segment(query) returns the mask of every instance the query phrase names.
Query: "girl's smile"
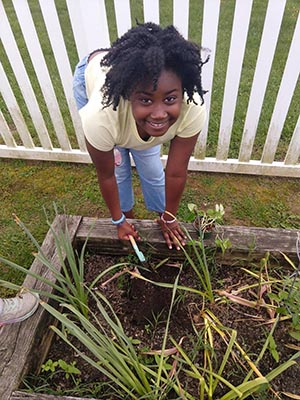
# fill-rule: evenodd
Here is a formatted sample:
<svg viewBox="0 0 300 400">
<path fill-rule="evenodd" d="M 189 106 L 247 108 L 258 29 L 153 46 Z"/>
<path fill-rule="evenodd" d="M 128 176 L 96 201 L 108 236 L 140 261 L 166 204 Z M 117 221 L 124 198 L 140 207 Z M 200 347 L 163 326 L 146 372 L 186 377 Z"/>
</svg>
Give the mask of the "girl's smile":
<svg viewBox="0 0 300 400">
<path fill-rule="evenodd" d="M 182 103 L 182 97 L 183 95 L 181 79 L 171 70 L 163 70 L 158 80 L 156 89 L 154 92 L 152 82 L 144 85 L 142 84 L 138 85 L 136 89 L 130 97 L 133 116 L 136 122 L 138 132 L 141 138 L 145 140 L 149 139 L 150 136 L 163 136 L 167 131 L 176 121 L 180 114 Z"/>
</svg>

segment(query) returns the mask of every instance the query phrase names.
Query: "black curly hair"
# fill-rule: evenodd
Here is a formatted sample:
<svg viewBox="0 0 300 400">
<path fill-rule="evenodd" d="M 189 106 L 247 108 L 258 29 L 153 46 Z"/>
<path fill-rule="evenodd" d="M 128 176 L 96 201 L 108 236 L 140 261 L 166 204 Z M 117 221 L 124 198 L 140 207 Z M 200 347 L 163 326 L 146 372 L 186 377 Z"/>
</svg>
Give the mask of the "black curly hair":
<svg viewBox="0 0 300 400">
<path fill-rule="evenodd" d="M 169 69 L 173 71 L 181 78 L 183 91 L 187 93 L 188 102 L 195 102 L 193 98 L 193 93 L 198 92 L 203 102 L 203 95 L 207 92 L 202 89 L 201 78 L 201 73 L 202 65 L 209 60 L 201 61 L 201 48 L 196 44 L 185 39 L 173 25 L 163 28 L 153 23 L 144 23 L 132 28 L 126 33 L 114 42 L 108 52 L 103 58 L 100 66 L 109 67 L 104 84 L 102 88 L 103 94 L 103 103 L 104 107 L 112 105 L 115 111 L 119 105 L 120 98 L 128 99 L 139 83 L 145 81 L 152 81 L 153 85 L 153 90 L 156 90 L 158 79 L 163 69 Z"/>
</svg>

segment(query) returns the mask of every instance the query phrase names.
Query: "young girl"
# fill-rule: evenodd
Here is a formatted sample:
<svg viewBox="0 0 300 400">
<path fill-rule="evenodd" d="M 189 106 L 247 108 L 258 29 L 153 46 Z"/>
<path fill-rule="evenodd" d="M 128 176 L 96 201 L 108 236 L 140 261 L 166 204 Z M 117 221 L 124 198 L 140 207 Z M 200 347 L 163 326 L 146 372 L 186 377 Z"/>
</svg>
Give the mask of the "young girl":
<svg viewBox="0 0 300 400">
<path fill-rule="evenodd" d="M 147 208 L 160 214 L 159 222 L 168 247 L 174 246 L 179 250 L 179 243 L 184 244 L 184 235 L 176 219 L 176 214 L 186 182 L 188 162 L 205 121 L 206 114 L 203 99 L 201 76 L 202 63 L 199 46 L 183 38 L 172 25 L 164 29 L 152 22 L 135 26 L 113 43 L 111 48 L 106 50 L 97 50 L 86 57 L 77 65 L 74 76 L 74 94 L 81 118 L 88 151 L 96 168 L 100 190 L 112 216 L 112 223 L 117 227 L 119 239 L 128 239 L 129 235 L 139 239 L 138 231 L 125 218 L 134 218 L 133 210 L 134 202 L 131 172 L 130 153 L 133 159 L 140 178 L 143 195 Z M 160 144 L 170 142 L 167 164 L 164 172 L 160 157 Z"/>
</svg>

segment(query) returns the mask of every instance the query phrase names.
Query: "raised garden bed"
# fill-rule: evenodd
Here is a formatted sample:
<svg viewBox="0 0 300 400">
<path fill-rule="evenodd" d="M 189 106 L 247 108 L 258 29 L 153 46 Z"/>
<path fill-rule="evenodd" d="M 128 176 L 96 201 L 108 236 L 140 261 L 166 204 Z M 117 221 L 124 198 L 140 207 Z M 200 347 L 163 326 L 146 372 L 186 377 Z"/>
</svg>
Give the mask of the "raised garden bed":
<svg viewBox="0 0 300 400">
<path fill-rule="evenodd" d="M 41 364 L 45 361 L 53 335 L 49 325 L 54 323 L 52 318 L 41 306 L 32 317 L 22 323 L 1 328 L 0 343 L 0 400 L 28 399 L 51 400 L 83 399 L 76 397 L 63 397 L 48 395 L 23 393 L 18 389 L 22 379 L 27 373 L 38 373 Z M 278 257 L 283 261 L 282 252 L 297 262 L 296 249 L 297 231 L 293 230 L 252 228 L 246 227 L 223 226 L 218 233 L 232 242 L 232 248 L 226 256 L 222 258 L 222 263 L 229 265 L 238 260 L 249 261 L 260 260 L 268 250 L 274 257 Z M 128 242 L 121 242 L 117 239 L 115 229 L 111 224 L 109 219 L 102 219 L 98 220 L 76 216 L 61 216 L 56 217 L 52 225 L 54 231 L 63 228 L 67 224 L 75 248 L 80 248 L 89 235 L 88 248 L 100 254 L 126 255 L 133 252 Z M 183 259 L 183 253 L 175 250 L 170 251 L 166 246 L 159 229 L 153 221 L 144 221 L 135 220 L 136 224 L 141 235 L 146 241 L 139 246 L 145 254 L 152 254 L 161 258 L 168 257 L 172 259 Z M 52 259 L 53 263 L 59 267 L 53 236 L 49 229 L 42 247 L 44 252 Z M 23 286 L 50 291 L 40 283 L 27 276 Z M 35 260 L 30 268 L 42 275 L 50 277 L 48 269 Z M 197 237 L 191 224 L 184 224 L 193 239 Z M 213 246 L 214 240 L 214 235 L 204 243 L 208 246 Z"/>
</svg>

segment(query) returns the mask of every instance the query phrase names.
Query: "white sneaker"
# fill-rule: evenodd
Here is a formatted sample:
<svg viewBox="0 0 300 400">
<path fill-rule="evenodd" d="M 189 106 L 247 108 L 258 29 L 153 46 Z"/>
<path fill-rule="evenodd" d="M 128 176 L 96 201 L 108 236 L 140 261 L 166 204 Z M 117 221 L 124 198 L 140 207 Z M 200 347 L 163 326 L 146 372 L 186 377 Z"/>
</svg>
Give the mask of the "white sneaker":
<svg viewBox="0 0 300 400">
<path fill-rule="evenodd" d="M 39 304 L 39 295 L 35 294 L 29 292 L 23 293 L 22 292 L 13 298 L 0 299 L 0 326 L 14 323 L 22 321 L 26 319 L 32 315 L 36 310 Z"/>
</svg>

